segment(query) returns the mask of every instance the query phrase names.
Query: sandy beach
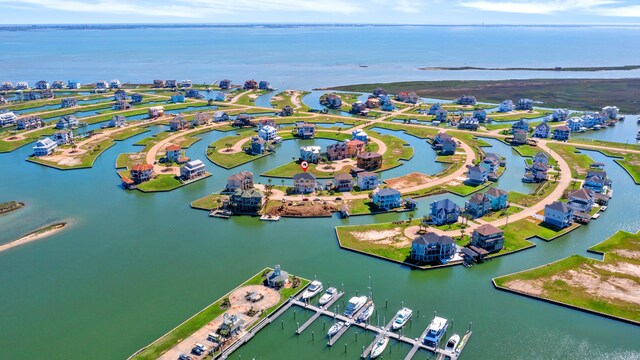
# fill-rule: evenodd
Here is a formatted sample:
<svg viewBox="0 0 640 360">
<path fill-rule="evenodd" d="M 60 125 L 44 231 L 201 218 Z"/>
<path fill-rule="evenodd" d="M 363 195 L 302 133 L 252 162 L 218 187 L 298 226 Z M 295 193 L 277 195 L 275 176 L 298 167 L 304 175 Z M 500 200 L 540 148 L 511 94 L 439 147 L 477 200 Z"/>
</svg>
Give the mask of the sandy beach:
<svg viewBox="0 0 640 360">
<path fill-rule="evenodd" d="M 49 225 L 34 231 L 16 240 L 0 245 L 0 253 L 18 246 L 26 244 L 46 237 L 54 234 L 60 231 L 65 228 L 69 224 L 65 223 L 58 223 Z"/>
</svg>

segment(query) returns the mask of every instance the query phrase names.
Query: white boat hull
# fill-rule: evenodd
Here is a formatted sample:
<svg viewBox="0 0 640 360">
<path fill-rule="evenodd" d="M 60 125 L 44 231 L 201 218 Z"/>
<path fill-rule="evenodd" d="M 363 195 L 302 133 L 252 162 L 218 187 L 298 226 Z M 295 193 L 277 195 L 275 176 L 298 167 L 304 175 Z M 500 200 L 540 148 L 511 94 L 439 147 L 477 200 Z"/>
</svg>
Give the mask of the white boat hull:
<svg viewBox="0 0 640 360">
<path fill-rule="evenodd" d="M 382 354 L 386 348 L 388 344 L 389 339 L 387 338 L 386 338 L 381 341 L 377 343 L 374 346 L 371 352 L 370 357 L 372 359 L 376 358 Z"/>
</svg>

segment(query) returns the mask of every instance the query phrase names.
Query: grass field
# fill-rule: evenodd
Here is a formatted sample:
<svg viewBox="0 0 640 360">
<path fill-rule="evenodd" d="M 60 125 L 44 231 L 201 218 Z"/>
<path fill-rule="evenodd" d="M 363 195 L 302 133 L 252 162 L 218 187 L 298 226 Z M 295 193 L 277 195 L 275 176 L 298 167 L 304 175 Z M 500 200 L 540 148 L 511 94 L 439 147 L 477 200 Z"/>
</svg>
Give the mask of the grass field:
<svg viewBox="0 0 640 360">
<path fill-rule="evenodd" d="M 573 178 L 583 178 L 586 174 L 590 167 L 590 165 L 595 162 L 588 156 L 584 154 L 580 153 L 580 151 L 574 147 L 550 142 L 547 145 L 568 163 L 571 169 L 571 174 Z"/>
<path fill-rule="evenodd" d="M 210 194 L 191 202 L 191 207 L 196 209 L 207 210 L 211 210 L 220 207 L 222 199 L 223 199 L 224 195 L 216 194 Z"/>
<path fill-rule="evenodd" d="M 538 202 L 545 197 L 554 190 L 558 183 L 553 181 L 545 181 L 547 182 L 540 183 L 536 189 L 532 194 L 524 194 L 519 192 L 513 191 L 509 192 L 508 199 L 509 202 L 521 205 L 526 207 L 531 206 Z"/>
<path fill-rule="evenodd" d="M 153 179 L 149 181 L 137 185 L 138 189 L 144 192 L 157 192 L 168 191 L 173 190 L 184 185 L 173 175 L 169 174 L 159 174 Z"/>
<path fill-rule="evenodd" d="M 242 130 L 237 132 L 237 134 L 224 137 L 210 144 L 208 147 L 206 155 L 209 160 L 219 166 L 230 169 L 270 154 L 267 152 L 261 155 L 254 155 L 248 154 L 243 151 L 229 154 L 218 151 L 221 149 L 225 149 L 230 145 L 232 146 L 241 140 L 253 134 L 254 133 L 250 130 Z M 244 148 L 250 146 L 250 141 L 246 141 Z"/>
<path fill-rule="evenodd" d="M 588 251 L 604 254 L 604 260 L 602 261 L 576 255 L 529 270 L 496 278 L 494 282 L 497 287 L 570 306 L 585 310 L 633 321 L 640 325 L 639 299 L 634 294 L 640 281 L 639 273 L 640 267 L 640 259 L 636 254 L 640 253 L 640 234 L 633 234 L 618 230 L 613 236 L 601 243 L 592 247 Z"/>
<path fill-rule="evenodd" d="M 29 157 L 28 161 L 62 170 L 66 170 L 87 168 L 91 168 L 96 160 L 102 153 L 115 144 L 113 140 L 108 138 L 96 143 L 92 143 L 83 146 L 81 150 L 87 151 L 81 155 L 76 163 L 72 165 L 65 164 L 49 160 L 45 157 Z"/>
</svg>

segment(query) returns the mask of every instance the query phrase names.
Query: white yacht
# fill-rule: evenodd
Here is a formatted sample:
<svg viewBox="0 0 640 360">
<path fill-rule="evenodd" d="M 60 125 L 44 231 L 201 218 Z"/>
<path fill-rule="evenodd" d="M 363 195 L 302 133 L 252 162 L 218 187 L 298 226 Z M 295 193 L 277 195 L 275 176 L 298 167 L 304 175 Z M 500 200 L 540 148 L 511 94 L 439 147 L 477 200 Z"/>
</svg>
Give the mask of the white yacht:
<svg viewBox="0 0 640 360">
<path fill-rule="evenodd" d="M 351 319 L 355 314 L 357 312 L 364 306 L 367 300 L 367 296 L 362 296 L 360 297 L 352 297 L 349 301 L 346 307 L 344 314 L 346 316 Z"/>
<path fill-rule="evenodd" d="M 323 294 L 319 300 L 319 305 L 324 305 L 331 301 L 337 294 L 338 292 L 336 288 L 335 287 L 331 287 L 326 290 L 325 294 Z"/>
<path fill-rule="evenodd" d="M 330 337 L 338 333 L 345 325 L 345 323 L 343 322 L 337 322 L 328 330 L 327 335 Z"/>
<path fill-rule="evenodd" d="M 405 307 L 403 308 L 397 312 L 395 321 L 393 323 L 392 327 L 395 331 L 403 327 L 411 317 L 412 315 L 412 310 L 408 308 Z"/>
<path fill-rule="evenodd" d="M 431 347 L 436 347 L 444 334 L 448 326 L 448 320 L 437 316 L 432 319 L 432 321 L 428 327 L 427 333 L 424 338 L 423 341 L 424 344 Z"/>
<path fill-rule="evenodd" d="M 309 299 L 313 297 L 323 290 L 323 286 L 321 282 L 316 280 L 315 280 L 313 281 L 312 281 L 308 288 L 304 291 L 302 295 L 302 299 L 305 300 Z"/>
<path fill-rule="evenodd" d="M 379 356 L 383 353 L 387 346 L 389 341 L 389 337 L 385 336 L 378 341 L 376 343 L 373 347 L 370 354 L 370 359 L 373 359 Z"/>
<path fill-rule="evenodd" d="M 460 336 L 457 334 L 455 334 L 449 338 L 445 347 L 445 350 L 450 352 L 454 352 L 456 349 L 460 341 Z"/>
<path fill-rule="evenodd" d="M 375 309 L 375 306 L 373 302 L 370 302 L 367 306 L 357 318 L 357 322 L 366 322 L 372 315 Z"/>
</svg>

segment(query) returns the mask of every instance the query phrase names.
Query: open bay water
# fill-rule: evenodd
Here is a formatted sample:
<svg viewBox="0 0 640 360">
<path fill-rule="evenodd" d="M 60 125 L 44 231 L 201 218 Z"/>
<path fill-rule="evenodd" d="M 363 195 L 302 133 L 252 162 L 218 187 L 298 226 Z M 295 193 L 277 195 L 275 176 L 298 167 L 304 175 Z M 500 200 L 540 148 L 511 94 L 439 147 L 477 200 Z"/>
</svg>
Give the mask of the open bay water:
<svg viewBox="0 0 640 360">
<path fill-rule="evenodd" d="M 604 162 L 617 194 L 598 220 L 550 243 L 533 239 L 537 247 L 471 268 L 456 267 L 430 271 L 419 271 L 339 249 L 333 227 L 407 219 L 408 213 L 345 218 L 284 219 L 276 223 L 261 222 L 257 218 L 238 217 L 227 220 L 209 218 L 206 212 L 189 209 L 189 202 L 222 188 L 228 175 L 244 169 L 258 174 L 289 162 L 300 144 L 288 140 L 272 155 L 227 171 L 209 162 L 204 155 L 208 144 L 230 133 L 208 132 L 186 152 L 188 157 L 202 159 L 213 176 L 170 193 L 146 194 L 121 190 L 114 166 L 118 154 L 140 150 L 132 144 L 164 128 L 157 125 L 149 132 L 118 143 L 97 159 L 93 169 L 60 171 L 23 161 L 31 152 L 31 145 L 0 155 L 0 201 L 14 200 L 27 202 L 27 208 L 0 217 L 0 243 L 5 243 L 48 223 L 69 219 L 72 226 L 59 233 L 0 254 L 0 358 L 122 359 L 149 343 L 266 266 L 280 264 L 291 273 L 345 287 L 348 296 L 366 293 L 370 275 L 380 320 L 389 319 L 403 304 L 414 309 L 414 318 L 406 333 L 417 338 L 435 312 L 453 321 L 453 332 L 464 332 L 471 321 L 474 333 L 462 359 L 640 359 L 640 327 L 495 290 L 491 278 L 545 264 L 575 254 L 587 255 L 586 249 L 621 229 L 634 232 L 640 230 L 640 212 L 631 211 L 640 200 L 640 190 L 613 160 L 597 152 L 586 152 L 593 160 Z M 0 78 L 4 80 L 78 79 L 84 82 L 115 78 L 132 82 L 163 78 L 190 78 L 195 81 L 211 81 L 228 76 L 238 82 L 251 77 L 269 80 L 275 88 L 307 88 L 344 83 L 425 79 L 441 76 L 496 78 L 503 76 L 543 77 L 545 73 L 445 72 L 420 72 L 414 67 L 431 65 L 552 66 L 612 65 L 612 55 L 604 51 L 583 52 L 589 49 L 619 48 L 615 64 L 635 63 L 640 50 L 636 28 L 498 28 L 399 27 L 315 28 L 300 27 L 287 29 L 253 28 L 207 29 L 63 30 L 0 32 Z M 299 337 L 294 335 L 293 311 L 284 315 L 284 331 L 278 321 L 267 327 L 231 358 L 256 359 L 357 359 L 371 337 L 352 329 L 331 349 L 327 348 L 321 320 Z M 405 133 L 385 131 L 415 145 L 419 153 L 383 178 L 416 171 L 438 172 L 431 149 Z M 508 171 L 497 185 L 508 190 L 524 191 L 528 187 L 518 182 L 523 158 L 500 143 L 489 141 L 507 160 Z M 420 199 L 416 217 L 427 213 L 431 200 L 449 197 L 461 204 L 466 200 L 449 194 Z M 391 343 L 383 359 L 402 359 L 408 350 Z M 614 76 L 610 73 L 588 73 L 584 76 Z M 320 139 L 304 143 L 328 144 Z M 298 309 L 296 322 L 305 317 Z M 573 76 L 568 73 L 552 73 L 556 76 Z M 422 351 L 417 358 L 429 358 Z"/>
</svg>

